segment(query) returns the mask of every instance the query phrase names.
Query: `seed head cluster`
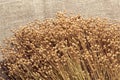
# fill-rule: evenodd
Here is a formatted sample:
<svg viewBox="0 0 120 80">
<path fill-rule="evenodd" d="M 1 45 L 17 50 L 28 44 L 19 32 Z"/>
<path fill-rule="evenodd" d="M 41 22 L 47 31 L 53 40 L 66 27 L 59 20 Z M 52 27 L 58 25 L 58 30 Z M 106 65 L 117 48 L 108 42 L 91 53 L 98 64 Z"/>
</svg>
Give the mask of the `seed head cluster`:
<svg viewBox="0 0 120 80">
<path fill-rule="evenodd" d="M 94 18 L 85 19 L 80 16 L 68 16 L 64 14 L 60 13 L 58 13 L 56 17 L 53 19 L 47 19 L 43 21 L 42 22 L 37 20 L 33 22 L 21 27 L 17 30 L 13 32 L 13 36 L 7 40 L 3 47 L 2 46 L 1 51 L 3 54 L 3 60 L 0 65 L 2 72 L 7 78 L 6 80 L 60 80 L 119 80 L 120 78 L 120 25 L 107 21 L 106 19 Z"/>
</svg>

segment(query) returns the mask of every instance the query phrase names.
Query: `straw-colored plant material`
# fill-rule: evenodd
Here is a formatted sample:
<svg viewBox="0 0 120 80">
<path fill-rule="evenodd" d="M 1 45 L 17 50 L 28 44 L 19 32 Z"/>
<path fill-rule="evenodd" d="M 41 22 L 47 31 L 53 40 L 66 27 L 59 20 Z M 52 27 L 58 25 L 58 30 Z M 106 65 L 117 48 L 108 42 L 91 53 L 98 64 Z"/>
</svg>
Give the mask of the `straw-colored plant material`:
<svg viewBox="0 0 120 80">
<path fill-rule="evenodd" d="M 4 47 L 0 49 L 4 56 L 4 60 L 1 63 L 1 67 L 3 71 L 3 73 L 7 76 L 9 80 L 119 80 L 120 78 L 120 25 L 115 24 L 108 22 L 104 19 L 95 18 L 85 19 L 80 16 L 75 16 L 69 17 L 61 13 L 58 13 L 55 19 L 48 19 L 42 22 L 38 21 L 34 21 L 34 22 L 22 27 L 15 31 L 14 30 L 14 35 L 6 42 Z"/>
</svg>

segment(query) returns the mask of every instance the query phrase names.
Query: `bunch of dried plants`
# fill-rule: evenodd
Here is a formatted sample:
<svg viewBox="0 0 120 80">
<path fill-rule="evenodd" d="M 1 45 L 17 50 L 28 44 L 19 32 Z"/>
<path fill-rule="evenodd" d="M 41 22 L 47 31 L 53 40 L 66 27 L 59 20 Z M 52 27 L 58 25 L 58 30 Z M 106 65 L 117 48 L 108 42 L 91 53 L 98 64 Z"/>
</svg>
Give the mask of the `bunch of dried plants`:
<svg viewBox="0 0 120 80">
<path fill-rule="evenodd" d="M 87 19 L 80 16 L 68 16 L 64 14 L 60 13 L 58 13 L 56 17 L 53 19 L 47 19 L 43 21 L 39 21 L 37 20 L 31 23 L 21 27 L 17 30 L 13 31 L 13 36 L 7 40 L 5 42 L 1 49 L 1 53 L 3 54 L 3 60 L 0 65 L 2 72 L 8 78 L 5 80 L 119 80 L 120 78 L 120 26 L 119 24 L 115 24 L 110 22 L 105 19 L 95 18 L 91 18 Z M 4 76 L 3 79 L 5 79 Z"/>
</svg>

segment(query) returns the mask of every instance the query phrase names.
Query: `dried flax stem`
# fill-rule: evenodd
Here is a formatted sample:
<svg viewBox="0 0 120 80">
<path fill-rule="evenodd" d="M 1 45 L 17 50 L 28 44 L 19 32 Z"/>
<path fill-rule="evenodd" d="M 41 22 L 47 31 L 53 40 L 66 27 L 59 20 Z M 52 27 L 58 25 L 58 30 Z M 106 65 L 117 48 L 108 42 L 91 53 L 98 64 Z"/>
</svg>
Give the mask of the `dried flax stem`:
<svg viewBox="0 0 120 80">
<path fill-rule="evenodd" d="M 3 79 L 10 80 L 119 80 L 120 78 L 120 28 L 120 24 L 115 24 L 107 21 L 103 19 L 95 18 L 91 18 L 87 19 L 83 18 L 80 16 L 68 16 L 64 14 L 60 13 L 58 13 L 55 19 L 48 19 L 42 22 L 38 21 L 35 21 L 22 27 L 17 30 L 13 32 L 14 34 L 10 39 L 6 40 L 5 46 L 0 47 L 0 52 L 3 54 L 4 58 L 2 62 L 1 61 L 0 66 L 5 76 L 6 73 L 7 79 L 4 76 Z"/>
</svg>

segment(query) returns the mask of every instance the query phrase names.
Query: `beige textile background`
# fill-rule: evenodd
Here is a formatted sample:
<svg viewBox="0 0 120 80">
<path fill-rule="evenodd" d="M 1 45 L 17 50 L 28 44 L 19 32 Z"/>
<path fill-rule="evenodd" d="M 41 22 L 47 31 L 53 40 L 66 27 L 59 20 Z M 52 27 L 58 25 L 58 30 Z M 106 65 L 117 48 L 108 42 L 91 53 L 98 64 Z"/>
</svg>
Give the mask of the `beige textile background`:
<svg viewBox="0 0 120 80">
<path fill-rule="evenodd" d="M 2 43 L 2 40 L 7 37 L 11 35 L 10 29 L 13 29 L 19 27 L 21 25 L 25 25 L 27 23 L 32 21 L 36 19 L 42 19 L 54 17 L 55 13 L 58 11 L 62 11 L 66 10 L 67 12 L 71 12 L 76 14 L 80 14 L 85 17 L 90 17 L 94 16 L 105 17 L 112 19 L 120 20 L 120 0 L 0 0 L 0 43 Z M 1 56 L 0 58 L 1 60 Z"/>
</svg>

